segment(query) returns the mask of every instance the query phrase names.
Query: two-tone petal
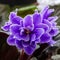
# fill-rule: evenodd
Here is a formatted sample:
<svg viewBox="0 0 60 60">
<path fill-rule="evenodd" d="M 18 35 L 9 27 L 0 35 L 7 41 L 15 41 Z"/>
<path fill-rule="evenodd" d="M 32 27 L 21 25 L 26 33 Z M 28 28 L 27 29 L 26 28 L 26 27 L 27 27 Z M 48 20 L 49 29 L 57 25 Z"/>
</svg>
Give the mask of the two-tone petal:
<svg viewBox="0 0 60 60">
<path fill-rule="evenodd" d="M 21 25 L 14 24 L 10 26 L 10 30 L 11 34 L 15 35 L 16 34 L 20 32 L 20 28 L 19 30 L 20 26 Z"/>
<path fill-rule="evenodd" d="M 22 40 L 18 41 L 20 40 L 16 40 L 15 44 L 18 50 L 19 48 L 19 50 L 22 49 L 23 49 Z"/>
<path fill-rule="evenodd" d="M 51 38 L 50 34 L 46 33 L 44 33 L 40 38 L 40 43 L 48 43 L 51 39 Z"/>
<path fill-rule="evenodd" d="M 24 48 L 25 53 L 28 55 L 34 54 L 32 53 L 34 52 L 36 48 L 36 45 L 33 41 L 30 46 L 29 44 L 29 46 Z"/>
<path fill-rule="evenodd" d="M 35 28 L 41 28 L 45 30 L 45 32 L 49 30 L 49 26 L 47 24 L 42 23 L 38 24 Z"/>
<path fill-rule="evenodd" d="M 48 33 L 52 36 L 55 36 L 59 33 L 58 28 L 52 28 L 50 32 Z"/>
<path fill-rule="evenodd" d="M 11 23 L 10 22 L 6 22 L 4 26 L 2 27 L 1 28 L 5 31 L 9 31 L 10 29 Z"/>
<path fill-rule="evenodd" d="M 23 21 L 23 26 L 32 30 L 34 29 L 32 16 L 31 15 L 27 15 L 27 17 L 26 15 Z"/>
<path fill-rule="evenodd" d="M 33 13 L 33 22 L 34 26 L 36 26 L 42 22 L 42 19 L 40 14 L 39 13 L 35 13 L 34 15 Z"/>
<path fill-rule="evenodd" d="M 16 40 L 13 35 L 10 35 L 7 39 L 7 43 L 12 46 L 15 46 L 15 42 Z"/>
<path fill-rule="evenodd" d="M 44 31 L 45 32 L 43 28 L 36 28 L 35 31 L 36 39 L 40 38 L 43 33 L 44 35 Z"/>
</svg>

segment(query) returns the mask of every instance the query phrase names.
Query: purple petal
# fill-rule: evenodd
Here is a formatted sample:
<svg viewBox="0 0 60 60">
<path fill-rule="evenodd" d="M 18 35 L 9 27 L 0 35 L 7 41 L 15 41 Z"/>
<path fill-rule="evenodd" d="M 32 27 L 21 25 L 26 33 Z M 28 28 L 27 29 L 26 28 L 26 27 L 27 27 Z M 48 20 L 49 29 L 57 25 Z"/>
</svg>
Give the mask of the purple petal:
<svg viewBox="0 0 60 60">
<path fill-rule="evenodd" d="M 47 33 L 45 33 L 40 37 L 41 41 L 39 42 L 43 43 L 47 43 L 51 40 L 51 36 Z"/>
<path fill-rule="evenodd" d="M 23 22 L 23 26 L 28 29 L 32 31 L 34 28 L 32 17 L 31 15 L 27 15 L 24 19 Z"/>
<path fill-rule="evenodd" d="M 52 40 L 51 40 L 51 41 L 47 43 L 52 46 L 56 43 L 56 41 Z"/>
<path fill-rule="evenodd" d="M 49 16 L 48 21 L 53 22 L 57 20 L 59 18 L 56 16 L 52 17 L 50 17 Z"/>
<path fill-rule="evenodd" d="M 50 35 L 55 36 L 59 33 L 58 28 L 54 28 L 50 30 L 52 31 L 49 32 Z"/>
<path fill-rule="evenodd" d="M 33 43 L 27 47 L 24 48 L 25 53 L 28 55 L 32 55 L 35 50 L 36 47 L 35 43 Z"/>
<path fill-rule="evenodd" d="M 23 24 L 26 28 L 28 26 L 32 26 L 33 22 L 32 17 L 31 15 L 27 15 L 24 19 L 23 22 Z"/>
<path fill-rule="evenodd" d="M 40 43 L 40 38 L 36 38 L 38 39 L 35 39 L 35 43 Z"/>
<path fill-rule="evenodd" d="M 27 15 L 27 17 L 26 15 L 23 22 L 24 24 L 24 26 L 32 25 L 33 24 L 32 17 L 31 15 Z"/>
<path fill-rule="evenodd" d="M 23 20 L 22 21 L 21 19 L 20 24 L 23 28 Z"/>
<path fill-rule="evenodd" d="M 36 39 L 40 38 L 43 33 L 44 35 L 44 31 L 45 32 L 43 28 L 37 28 L 35 29 Z"/>
<path fill-rule="evenodd" d="M 50 30 L 49 29 L 49 26 L 45 24 L 41 23 L 39 24 L 34 28 L 42 28 L 46 31 Z"/>
<path fill-rule="evenodd" d="M 44 20 L 45 17 L 46 19 L 46 13 L 48 12 L 49 6 L 46 6 L 41 12 L 41 14 Z"/>
<path fill-rule="evenodd" d="M 19 40 L 19 41 L 23 39 L 20 37 L 20 33 L 16 33 L 15 35 L 14 33 L 15 38 Z"/>
<path fill-rule="evenodd" d="M 56 27 L 57 23 L 56 22 L 52 22 L 52 27 Z"/>
<path fill-rule="evenodd" d="M 35 26 L 41 23 L 42 22 L 41 17 L 42 16 L 38 13 L 34 13 L 36 14 L 33 14 L 33 22 Z"/>
<path fill-rule="evenodd" d="M 29 35 L 23 35 L 19 37 L 23 37 L 21 39 L 25 41 L 25 42 L 28 41 L 29 41 Z"/>
<path fill-rule="evenodd" d="M 12 20 L 15 16 L 16 18 L 16 13 L 14 12 L 10 12 L 9 19 L 10 20 Z"/>
<path fill-rule="evenodd" d="M 33 26 L 27 26 L 26 28 L 30 30 L 31 31 L 33 31 L 34 27 L 34 24 L 31 25 Z"/>
<path fill-rule="evenodd" d="M 26 42 L 29 41 L 29 35 L 24 35 L 26 34 L 20 35 L 18 32 L 16 35 L 15 33 L 15 38 L 19 39 L 17 40 L 22 40 Z"/>
<path fill-rule="evenodd" d="M 15 37 L 12 35 L 10 35 L 7 39 L 8 46 L 9 45 L 15 46 L 15 43 L 16 39 L 12 37 Z"/>
<path fill-rule="evenodd" d="M 30 45 L 30 42 L 28 40 L 27 42 L 25 41 L 22 42 L 24 48 L 25 47 L 26 47 Z"/>
<path fill-rule="evenodd" d="M 1 28 L 5 31 L 9 31 L 9 30 L 11 23 L 10 22 L 6 22 L 4 26 L 2 27 Z"/>
<path fill-rule="evenodd" d="M 35 34 L 31 34 L 31 41 L 35 41 L 36 37 L 36 35 Z"/>
<path fill-rule="evenodd" d="M 46 18 L 50 16 L 54 11 L 54 9 L 49 9 L 46 14 Z"/>
<path fill-rule="evenodd" d="M 10 26 L 10 32 L 14 35 L 18 33 L 20 33 L 20 29 L 19 31 L 20 26 L 16 24 L 14 24 Z"/>
<path fill-rule="evenodd" d="M 42 21 L 45 22 L 43 23 L 49 26 L 49 31 L 52 25 L 51 22 L 50 22 L 47 20 Z"/>
<path fill-rule="evenodd" d="M 16 46 L 19 50 L 23 48 L 22 41 L 23 40 L 18 41 L 20 40 L 16 40 L 15 45 L 16 43 Z"/>
<path fill-rule="evenodd" d="M 15 17 L 10 21 L 14 24 L 20 24 L 20 21 L 23 19 L 21 17 L 17 16 Z"/>
</svg>

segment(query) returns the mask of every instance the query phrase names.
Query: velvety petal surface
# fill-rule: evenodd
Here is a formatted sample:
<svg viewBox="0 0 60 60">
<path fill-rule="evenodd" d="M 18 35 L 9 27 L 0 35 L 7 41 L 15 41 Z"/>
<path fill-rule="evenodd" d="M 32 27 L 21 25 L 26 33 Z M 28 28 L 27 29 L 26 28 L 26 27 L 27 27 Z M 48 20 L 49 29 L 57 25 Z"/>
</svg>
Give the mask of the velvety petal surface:
<svg viewBox="0 0 60 60">
<path fill-rule="evenodd" d="M 52 25 L 51 22 L 47 21 L 49 20 L 44 19 L 43 23 L 49 26 L 49 30 L 50 29 Z"/>
<path fill-rule="evenodd" d="M 11 20 L 10 21 L 14 24 L 20 24 L 20 21 L 23 19 L 21 17 L 17 16 L 15 17 Z"/>
<path fill-rule="evenodd" d="M 52 31 L 49 32 L 50 35 L 55 36 L 59 33 L 58 28 L 54 28 L 50 30 Z"/>
<path fill-rule="evenodd" d="M 15 43 L 17 48 L 19 49 L 23 49 L 22 40 L 18 41 L 20 40 L 16 40 L 16 42 Z"/>
<path fill-rule="evenodd" d="M 51 36 L 47 33 L 44 33 L 40 38 L 41 39 L 40 43 L 47 43 L 51 40 Z"/>
<path fill-rule="evenodd" d="M 25 15 L 23 22 L 23 26 L 28 29 L 33 30 L 33 28 L 34 30 L 33 19 L 31 15 L 27 15 L 26 17 Z"/>
<path fill-rule="evenodd" d="M 10 30 L 11 34 L 14 34 L 12 35 L 19 33 L 20 33 L 20 29 L 19 31 L 20 25 L 14 24 L 10 26 Z"/>
<path fill-rule="evenodd" d="M 31 34 L 30 38 L 32 43 L 32 41 L 35 41 L 36 37 L 36 35 L 35 34 Z"/>
<path fill-rule="evenodd" d="M 29 41 L 29 35 L 24 35 L 26 34 L 20 35 L 18 32 L 16 35 L 15 33 L 15 38 L 19 39 L 17 40 Z"/>
<path fill-rule="evenodd" d="M 36 39 L 40 38 L 43 33 L 44 35 L 44 31 L 45 32 L 43 28 L 36 28 L 35 31 Z"/>
<path fill-rule="evenodd" d="M 21 36 L 20 34 L 21 39 L 25 41 L 29 41 L 29 35 L 23 35 Z"/>
<path fill-rule="evenodd" d="M 41 14 L 44 20 L 45 18 L 46 20 L 46 13 L 48 12 L 49 6 L 46 6 L 41 12 Z"/>
<path fill-rule="evenodd" d="M 22 42 L 23 46 L 24 47 L 28 47 L 30 43 L 28 40 L 27 42 L 25 41 Z"/>
<path fill-rule="evenodd" d="M 27 47 L 24 48 L 24 50 L 26 53 L 26 54 L 30 55 L 34 53 L 32 52 L 34 52 L 36 47 L 35 43 L 33 43 Z"/>
<path fill-rule="evenodd" d="M 10 46 L 11 45 L 15 46 L 15 42 L 16 40 L 13 35 L 11 35 L 7 38 L 7 42 Z"/>
<path fill-rule="evenodd" d="M 35 28 L 42 28 L 46 31 L 48 31 L 49 30 L 49 26 L 43 23 L 38 24 Z"/>
<path fill-rule="evenodd" d="M 17 16 L 15 12 L 10 12 L 9 19 L 10 21 L 15 17 Z"/>
<path fill-rule="evenodd" d="M 48 9 L 48 10 L 45 17 L 46 17 L 46 20 L 54 11 L 54 9 Z"/>
<path fill-rule="evenodd" d="M 5 31 L 9 31 L 11 23 L 10 22 L 6 22 L 4 26 L 2 27 L 1 28 Z"/>
<path fill-rule="evenodd" d="M 52 16 L 54 17 L 50 17 L 49 16 L 48 21 L 53 22 L 57 20 L 59 18 L 56 16 Z"/>
<path fill-rule="evenodd" d="M 42 22 L 41 15 L 39 13 L 35 13 L 34 15 L 33 13 L 33 20 L 34 26 L 36 26 Z"/>
</svg>

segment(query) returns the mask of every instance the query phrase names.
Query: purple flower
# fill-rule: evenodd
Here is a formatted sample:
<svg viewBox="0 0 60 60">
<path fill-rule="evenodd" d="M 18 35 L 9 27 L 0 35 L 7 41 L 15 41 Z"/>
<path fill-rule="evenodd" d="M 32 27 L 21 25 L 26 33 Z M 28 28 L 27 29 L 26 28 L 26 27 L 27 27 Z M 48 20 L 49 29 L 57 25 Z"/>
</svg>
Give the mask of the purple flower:
<svg viewBox="0 0 60 60">
<path fill-rule="evenodd" d="M 36 47 L 36 46 L 39 42 L 40 44 L 47 43 L 51 45 L 53 45 L 55 43 L 53 39 L 51 38 L 54 36 L 58 34 L 58 28 L 56 26 L 56 22 L 55 21 L 57 20 L 57 16 L 50 16 L 51 14 L 54 10 L 53 9 L 49 9 L 48 5 L 42 12 L 41 10 L 41 13 L 36 12 L 33 14 L 32 15 L 28 15 L 23 18 L 19 16 L 16 16 L 18 15 L 14 12 L 11 12 L 9 16 L 9 21 L 2 27 L 3 29 L 4 30 L 9 32 L 10 34 L 8 38 L 7 39 L 7 43 L 10 45 L 15 46 L 19 49 L 24 49 L 25 53 L 29 55 L 30 55 L 35 51 Z"/>
</svg>

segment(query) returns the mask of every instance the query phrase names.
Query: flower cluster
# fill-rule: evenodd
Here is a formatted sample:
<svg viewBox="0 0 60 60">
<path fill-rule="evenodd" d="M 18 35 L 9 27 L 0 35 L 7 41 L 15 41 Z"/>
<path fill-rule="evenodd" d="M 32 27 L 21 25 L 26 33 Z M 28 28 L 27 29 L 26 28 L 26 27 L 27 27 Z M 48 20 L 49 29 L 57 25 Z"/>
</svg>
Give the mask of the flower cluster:
<svg viewBox="0 0 60 60">
<path fill-rule="evenodd" d="M 36 47 L 36 46 L 39 42 L 40 44 L 47 43 L 51 45 L 52 45 L 56 42 L 51 38 L 54 36 L 58 34 L 58 28 L 56 26 L 56 22 L 55 21 L 57 20 L 57 16 L 51 16 L 50 18 L 51 13 L 54 12 L 54 9 L 49 9 L 48 5 L 47 7 L 45 7 L 39 14 L 37 11 L 33 14 L 32 15 L 28 15 L 23 18 L 19 16 L 16 16 L 18 15 L 14 12 L 11 12 L 9 16 L 9 21 L 7 22 L 6 23 L 2 28 L 4 30 L 9 32 L 10 34 L 8 38 L 7 39 L 7 43 L 10 45 L 15 46 L 19 49 L 23 49 L 26 54 L 30 55 L 35 51 Z"/>
</svg>

